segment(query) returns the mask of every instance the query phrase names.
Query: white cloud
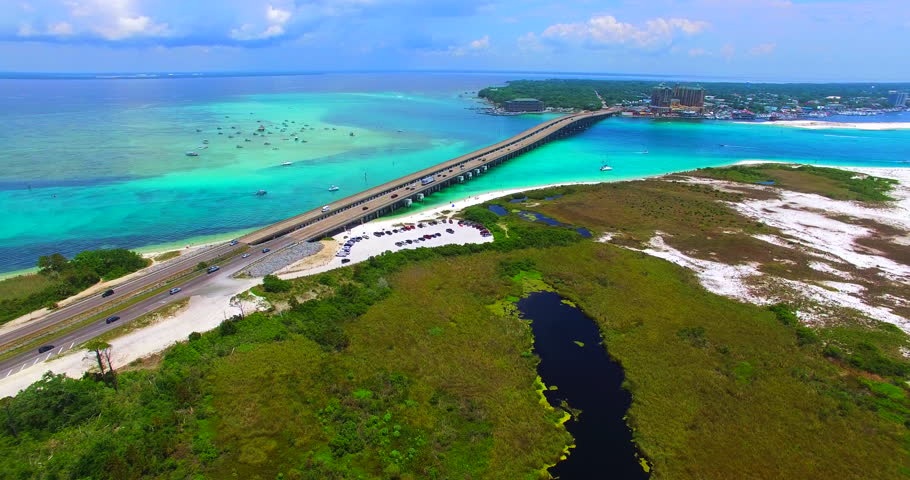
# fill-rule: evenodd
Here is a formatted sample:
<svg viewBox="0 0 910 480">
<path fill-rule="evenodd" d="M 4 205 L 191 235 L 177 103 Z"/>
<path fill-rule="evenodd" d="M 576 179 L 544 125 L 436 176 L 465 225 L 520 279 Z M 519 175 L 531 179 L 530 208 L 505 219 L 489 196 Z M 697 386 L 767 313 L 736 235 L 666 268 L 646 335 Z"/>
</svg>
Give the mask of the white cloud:
<svg viewBox="0 0 910 480">
<path fill-rule="evenodd" d="M 266 19 L 272 24 L 284 25 L 291 17 L 291 12 L 287 10 L 283 10 L 269 5 L 266 11 Z"/>
<path fill-rule="evenodd" d="M 672 43 L 677 34 L 688 36 L 699 34 L 710 26 L 707 22 L 678 18 L 658 18 L 647 21 L 643 27 L 618 21 L 614 16 L 605 15 L 593 17 L 584 22 L 554 24 L 544 30 L 541 37 L 550 41 L 582 44 L 593 47 L 603 47 L 620 45 L 646 49 L 667 47 Z"/>
<path fill-rule="evenodd" d="M 53 24 L 48 27 L 48 33 L 52 35 L 62 36 L 71 35 L 74 33 L 73 27 L 70 23 L 66 22 L 59 22 L 54 24 Z"/>
<path fill-rule="evenodd" d="M 242 41 L 259 40 L 282 36 L 286 33 L 285 25 L 291 20 L 293 13 L 291 10 L 279 8 L 270 4 L 266 8 L 264 17 L 267 23 L 264 29 L 260 30 L 254 25 L 249 23 L 245 23 L 238 28 L 231 29 L 230 34 L 231 38 Z"/>
<path fill-rule="evenodd" d="M 776 43 L 764 43 L 755 46 L 749 50 L 750 55 L 757 56 L 770 55 L 775 51 L 777 46 Z"/>
<path fill-rule="evenodd" d="M 490 47 L 490 40 L 489 35 L 484 35 L 482 38 L 472 41 L 469 45 L 471 49 L 477 50 L 486 49 Z"/>
</svg>

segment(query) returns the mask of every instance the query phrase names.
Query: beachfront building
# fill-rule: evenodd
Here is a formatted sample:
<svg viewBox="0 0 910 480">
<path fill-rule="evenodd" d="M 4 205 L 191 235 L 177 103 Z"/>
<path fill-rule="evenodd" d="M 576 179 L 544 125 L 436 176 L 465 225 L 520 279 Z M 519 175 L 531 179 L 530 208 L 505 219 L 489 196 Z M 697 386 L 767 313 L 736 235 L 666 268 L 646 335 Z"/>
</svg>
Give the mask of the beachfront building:
<svg viewBox="0 0 910 480">
<path fill-rule="evenodd" d="M 702 112 L 704 110 L 705 96 L 705 89 L 701 87 L 690 87 L 677 85 L 674 89 L 673 94 L 673 98 L 678 99 L 680 107 L 685 110 L 690 111 Z"/>
<path fill-rule="evenodd" d="M 888 100 L 889 104 L 893 107 L 905 107 L 908 99 L 908 93 L 904 92 L 893 91 L 889 91 Z"/>
<path fill-rule="evenodd" d="M 650 109 L 652 113 L 665 113 L 670 111 L 673 98 L 673 89 L 662 84 L 653 88 L 652 91 Z"/>
<path fill-rule="evenodd" d="M 504 102 L 504 109 L 508 112 L 540 112 L 544 110 L 544 105 L 542 101 L 534 98 L 518 98 Z"/>
</svg>

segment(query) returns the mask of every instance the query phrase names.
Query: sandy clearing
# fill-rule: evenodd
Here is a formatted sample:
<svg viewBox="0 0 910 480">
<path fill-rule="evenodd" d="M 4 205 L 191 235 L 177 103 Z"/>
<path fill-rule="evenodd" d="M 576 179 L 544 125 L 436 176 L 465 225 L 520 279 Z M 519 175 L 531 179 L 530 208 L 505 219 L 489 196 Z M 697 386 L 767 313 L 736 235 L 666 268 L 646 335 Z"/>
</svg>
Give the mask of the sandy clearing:
<svg viewBox="0 0 910 480">
<path fill-rule="evenodd" d="M 751 264 L 741 265 L 729 265 L 717 262 L 694 258 L 666 244 L 660 232 L 649 241 L 649 248 L 643 250 L 643 252 L 693 270 L 699 278 L 701 284 L 709 291 L 746 302 L 760 304 L 770 303 L 770 301 L 752 294 L 745 280 L 749 278 L 761 275 L 756 265 Z"/>
</svg>

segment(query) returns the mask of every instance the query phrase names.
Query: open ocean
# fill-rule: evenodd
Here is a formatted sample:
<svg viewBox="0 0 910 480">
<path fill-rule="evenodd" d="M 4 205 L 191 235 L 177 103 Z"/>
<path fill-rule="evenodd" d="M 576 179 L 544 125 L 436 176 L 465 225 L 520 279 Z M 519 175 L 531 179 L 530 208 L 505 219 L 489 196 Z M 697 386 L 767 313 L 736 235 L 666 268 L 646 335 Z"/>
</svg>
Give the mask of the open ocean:
<svg viewBox="0 0 910 480">
<path fill-rule="evenodd" d="M 58 252 L 70 256 L 87 249 L 116 247 L 156 249 L 234 236 L 500 140 L 551 117 L 546 115 L 500 117 L 478 114 L 474 91 L 512 79 L 536 77 L 529 74 L 366 73 L 278 76 L 147 78 L 26 78 L 0 81 L 0 273 L 33 267 L 38 256 Z M 782 160 L 836 165 L 910 167 L 910 131 L 811 130 L 710 121 L 688 122 L 617 119 L 604 120 L 582 134 L 554 142 L 495 169 L 473 181 L 429 197 L 423 205 L 430 206 L 492 190 L 561 182 L 635 178 L 751 159 Z M 910 121 L 908 114 L 839 119 L 843 121 Z M 265 137 L 252 134 L 261 125 L 272 132 Z M 605 161 L 615 168 L 611 173 L 598 171 Z M 254 195 L 259 188 L 269 191 L 264 197 Z M 200 153 L 197 158 L 184 155 L 188 150 Z M 327 192 L 332 184 L 340 186 L 339 192 Z"/>
</svg>

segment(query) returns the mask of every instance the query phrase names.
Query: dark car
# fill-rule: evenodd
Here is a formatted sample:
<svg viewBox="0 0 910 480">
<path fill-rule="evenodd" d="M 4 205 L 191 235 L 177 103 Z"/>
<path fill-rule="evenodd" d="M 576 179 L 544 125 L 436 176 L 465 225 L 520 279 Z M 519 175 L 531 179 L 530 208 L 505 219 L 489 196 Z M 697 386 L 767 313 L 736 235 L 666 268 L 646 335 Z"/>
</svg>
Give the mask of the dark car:
<svg viewBox="0 0 910 480">
<path fill-rule="evenodd" d="M 409 239 L 407 240 L 406 241 L 407 244 L 412 244 L 413 242 L 413 241 Z"/>
<path fill-rule="evenodd" d="M 347 258 L 343 258 L 341 261 L 342 264 L 349 263 L 351 260 Z"/>
<path fill-rule="evenodd" d="M 118 316 L 109 316 L 105 321 L 106 324 L 110 324 L 120 320 L 120 317 Z"/>
<path fill-rule="evenodd" d="M 45 345 L 38 348 L 38 353 L 44 353 L 54 349 L 56 347 L 53 345 Z"/>
<path fill-rule="evenodd" d="M 361 208 L 363 209 L 361 210 L 365 211 L 369 209 L 369 207 L 365 206 Z"/>
<path fill-rule="evenodd" d="M 113 289 L 109 289 L 102 293 L 101 297 L 108 297 L 114 294 L 115 293 Z"/>
<path fill-rule="evenodd" d="M 390 197 L 392 198 L 393 198 L 393 199 L 398 197 L 400 195 L 396 194 L 394 194 Z"/>
<path fill-rule="evenodd" d="M 453 229 L 449 228 L 448 229 L 447 227 L 446 232 L 450 234 L 454 234 L 455 233 Z"/>
<path fill-rule="evenodd" d="M 212 266 L 207 269 L 207 273 L 210 274 L 220 270 L 220 267 L 218 266 Z"/>
<path fill-rule="evenodd" d="M 263 250 L 262 248 L 262 253 L 266 253 L 270 252 L 270 248 L 264 248 Z"/>
</svg>

